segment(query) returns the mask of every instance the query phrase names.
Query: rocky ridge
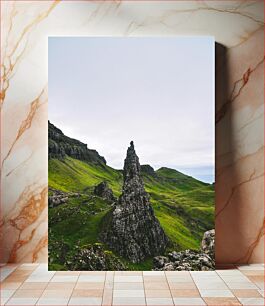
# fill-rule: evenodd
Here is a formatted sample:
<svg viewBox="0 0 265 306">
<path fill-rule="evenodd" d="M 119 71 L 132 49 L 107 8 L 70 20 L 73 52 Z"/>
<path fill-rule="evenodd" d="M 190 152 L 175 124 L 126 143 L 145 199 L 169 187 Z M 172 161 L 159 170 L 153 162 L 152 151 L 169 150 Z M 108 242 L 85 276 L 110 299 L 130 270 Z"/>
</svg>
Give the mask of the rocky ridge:
<svg viewBox="0 0 265 306">
<path fill-rule="evenodd" d="M 52 158 L 63 159 L 67 156 L 77 159 L 89 162 L 96 164 L 106 164 L 106 161 L 104 157 L 100 156 L 96 150 L 92 150 L 87 148 L 87 144 L 85 144 L 77 140 L 64 135 L 63 132 L 48 121 L 48 155 L 49 159 Z"/>
<path fill-rule="evenodd" d="M 118 202 L 106 221 L 106 226 L 101 235 L 102 239 L 110 248 L 114 250 L 120 255 L 128 259 L 134 263 L 140 262 L 147 257 L 154 256 L 160 254 L 165 250 L 168 240 L 157 218 L 155 217 L 154 212 L 149 200 L 149 196 L 144 189 L 144 184 L 140 174 L 140 163 L 135 151 L 133 141 L 127 151 L 127 155 L 124 164 L 123 178 L 124 178 L 122 194 L 119 199 Z"/>
</svg>

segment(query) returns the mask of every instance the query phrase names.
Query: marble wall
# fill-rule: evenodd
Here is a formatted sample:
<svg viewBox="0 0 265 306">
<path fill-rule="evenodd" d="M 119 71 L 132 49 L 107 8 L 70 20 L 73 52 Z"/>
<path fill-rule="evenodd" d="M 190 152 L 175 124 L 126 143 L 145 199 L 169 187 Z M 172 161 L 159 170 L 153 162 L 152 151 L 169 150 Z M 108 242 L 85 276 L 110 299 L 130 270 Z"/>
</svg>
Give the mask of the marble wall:
<svg viewBox="0 0 265 306">
<path fill-rule="evenodd" d="M 264 47 L 263 34 L 264 28 L 263 1 L 242 1 L 48 1 L 1 1 L 1 8 L 1 193 L 1 262 L 47 262 L 47 113 L 48 101 L 47 50 L 48 36 L 164 36 L 187 35 L 213 35 L 216 40 L 216 207 L 216 258 L 218 263 L 244 263 L 262 262 L 264 258 L 264 202 L 264 167 L 263 163 L 264 145 L 263 125 L 264 121 L 263 97 L 264 61 Z"/>
</svg>

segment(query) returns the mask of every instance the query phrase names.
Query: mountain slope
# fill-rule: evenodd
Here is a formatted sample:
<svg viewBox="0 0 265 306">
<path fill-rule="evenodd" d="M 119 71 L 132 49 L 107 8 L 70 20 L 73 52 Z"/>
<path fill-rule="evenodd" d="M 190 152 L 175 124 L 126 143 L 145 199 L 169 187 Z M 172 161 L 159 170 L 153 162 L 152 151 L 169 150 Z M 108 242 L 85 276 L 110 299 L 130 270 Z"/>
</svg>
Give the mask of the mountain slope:
<svg viewBox="0 0 265 306">
<path fill-rule="evenodd" d="M 116 197 L 120 195 L 123 181 L 121 170 L 114 169 L 106 165 L 104 158 L 101 159 L 96 151 L 90 150 L 96 153 L 91 160 L 76 158 L 68 155 L 60 156 L 55 156 L 49 153 L 49 197 L 60 191 L 67 199 L 66 203 L 53 207 L 49 206 L 49 240 L 50 264 L 53 268 L 64 269 L 65 258 L 64 253 L 73 254 L 76 245 L 82 246 L 93 243 L 99 242 L 99 235 L 106 216 L 112 208 L 111 203 L 93 193 L 94 186 L 103 181 L 107 181 Z M 159 221 L 170 241 L 170 248 L 177 250 L 192 249 L 198 249 L 204 232 L 214 227 L 214 194 L 213 185 L 204 183 L 197 180 L 173 169 L 161 168 L 156 171 L 149 165 L 142 165 L 141 172 L 145 185 L 145 189 L 150 195 L 150 200 Z M 134 265 L 127 263 L 130 269 L 151 269 L 151 259 L 143 263 Z M 67 137 L 64 141 L 69 145 Z M 56 146 L 56 141 L 53 137 Z"/>
</svg>

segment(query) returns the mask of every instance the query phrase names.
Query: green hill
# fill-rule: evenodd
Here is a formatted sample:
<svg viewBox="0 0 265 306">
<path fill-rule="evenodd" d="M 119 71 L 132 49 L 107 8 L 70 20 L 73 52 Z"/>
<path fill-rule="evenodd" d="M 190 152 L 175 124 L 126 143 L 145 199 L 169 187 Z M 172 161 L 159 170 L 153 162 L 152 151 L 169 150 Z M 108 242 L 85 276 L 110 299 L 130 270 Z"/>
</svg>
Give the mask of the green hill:
<svg viewBox="0 0 265 306">
<path fill-rule="evenodd" d="M 52 148 L 49 147 L 49 198 L 58 192 L 67 198 L 65 203 L 52 207 L 49 203 L 49 261 L 51 269 L 66 269 L 65 264 L 67 260 L 64 254 L 73 254 L 77 248 L 90 244 L 100 242 L 99 235 L 107 214 L 112 208 L 111 203 L 93 194 L 94 186 L 103 181 L 107 181 L 116 198 L 121 194 L 122 182 L 122 171 L 111 168 L 103 162 L 96 151 L 94 159 L 85 160 L 77 159 L 75 149 L 74 157 L 69 154 L 61 155 L 61 149 L 56 146 L 53 134 Z M 141 170 L 146 190 L 150 195 L 150 199 L 156 215 L 170 240 L 169 249 L 179 250 L 190 249 L 199 249 L 203 233 L 214 227 L 214 192 L 213 185 L 204 183 L 173 169 L 163 167 L 155 171 L 150 165 L 142 165 Z M 133 264 L 127 263 L 130 269 L 151 269 L 151 259 L 141 264 Z"/>
</svg>

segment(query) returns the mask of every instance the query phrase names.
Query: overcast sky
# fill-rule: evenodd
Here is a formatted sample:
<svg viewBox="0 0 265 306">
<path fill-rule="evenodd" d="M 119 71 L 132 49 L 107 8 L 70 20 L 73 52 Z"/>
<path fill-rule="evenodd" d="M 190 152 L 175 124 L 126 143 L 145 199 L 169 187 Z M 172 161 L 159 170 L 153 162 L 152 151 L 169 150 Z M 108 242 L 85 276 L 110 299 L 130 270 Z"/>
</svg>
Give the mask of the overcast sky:
<svg viewBox="0 0 265 306">
<path fill-rule="evenodd" d="M 176 169 L 207 182 L 214 182 L 214 41 L 212 37 L 145 38 L 121 38 L 51 37 L 49 41 L 49 120 L 62 130 L 66 135 L 86 143 L 88 148 L 95 149 L 106 158 L 108 165 L 118 169 L 122 168 L 129 142 L 133 140 L 141 164 L 149 164 L 156 169 L 164 166 Z"/>
</svg>

